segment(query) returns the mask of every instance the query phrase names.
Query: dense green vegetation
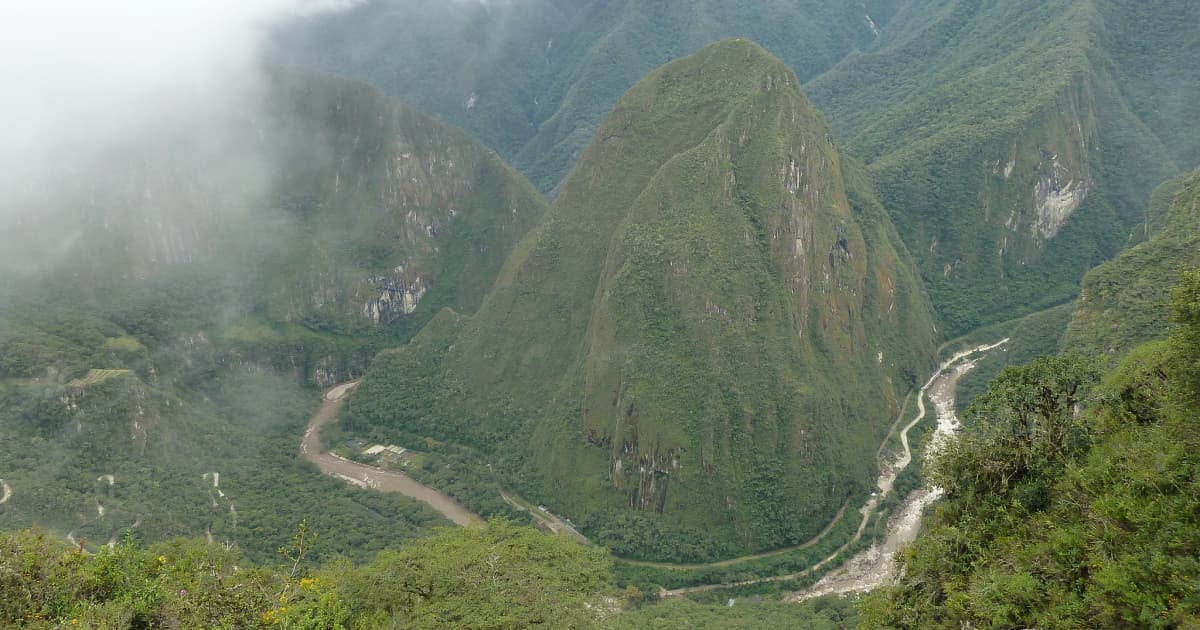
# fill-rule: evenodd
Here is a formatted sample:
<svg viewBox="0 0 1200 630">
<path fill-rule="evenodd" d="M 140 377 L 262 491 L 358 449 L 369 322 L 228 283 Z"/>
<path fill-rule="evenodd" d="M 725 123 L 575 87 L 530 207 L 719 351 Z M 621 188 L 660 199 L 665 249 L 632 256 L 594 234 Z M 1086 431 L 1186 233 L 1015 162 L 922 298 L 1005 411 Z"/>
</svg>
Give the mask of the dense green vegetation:
<svg viewBox="0 0 1200 630">
<path fill-rule="evenodd" d="M 1084 280 L 1083 291 L 1073 316 L 1065 343 L 1069 348 L 1087 353 L 1120 356 L 1137 345 L 1162 336 L 1168 322 L 1167 293 L 1165 288 L 1171 285 L 1181 268 L 1200 264 L 1200 172 L 1181 180 L 1168 182 L 1152 198 L 1148 220 L 1151 224 L 1162 223 L 1148 239 L 1088 273 Z M 1157 219 L 1163 206 L 1169 208 L 1163 219 Z"/>
<path fill-rule="evenodd" d="M 847 151 L 866 162 L 879 187 L 881 198 L 918 263 L 947 338 L 1053 306 L 1075 297 L 1082 273 L 1114 255 L 1143 218 L 1144 201 L 1154 186 L 1182 169 L 1195 167 L 1199 145 L 1195 134 L 1178 132 L 1191 124 L 1200 87 L 1194 68 L 1200 67 L 1194 24 L 1200 17 L 1196 3 L 1185 0 L 1147 3 L 1059 0 L 939 0 L 912 4 L 892 21 L 878 50 L 851 57 L 805 86 L 813 101 L 825 112 Z"/>
<path fill-rule="evenodd" d="M 1076 296 L 1083 272 L 1116 254 L 1142 219 L 1143 199 L 1164 179 L 1200 162 L 1200 145 L 1191 134 L 1177 132 L 1198 115 L 1200 51 L 1192 25 L 1200 16 L 1190 0 L 1138 4 L 1114 0 L 1013 0 L 856 3 L 784 0 L 768 2 L 595 2 L 445 3 L 414 0 L 376 0 L 339 15 L 295 24 L 278 35 L 277 56 L 363 78 L 465 128 L 505 155 L 546 191 L 558 186 L 621 93 L 652 68 L 726 36 L 748 36 L 784 60 L 802 79 L 849 152 L 869 165 L 885 204 L 918 262 L 947 337 L 1054 306 Z M 1067 218 L 1054 209 L 1069 194 Z"/>
<path fill-rule="evenodd" d="M 546 207 L 530 183 L 470 138 L 388 99 L 364 84 L 302 71 L 277 69 L 267 72 L 262 116 L 237 117 L 201 148 L 173 136 L 132 139 L 98 172 L 86 171 L 39 197 L 32 209 L 89 234 L 60 245 L 62 236 L 34 222 L 19 224 L 11 240 L 24 242 L 0 259 L 0 473 L 13 495 L 0 506 L 0 529 L 37 525 L 95 548 L 130 533 L 147 542 L 188 534 L 236 545 L 253 560 L 270 557 L 276 536 L 306 516 L 327 533 L 327 550 L 360 559 L 443 521 L 422 503 L 360 490 L 320 475 L 296 456 L 304 425 L 317 403 L 317 387 L 361 374 L 378 351 L 402 343 L 433 314 L 447 305 L 468 313 L 477 307 L 512 247 Z"/>
<path fill-rule="evenodd" d="M 0 624 L 32 628 L 92 627 L 121 628 L 220 627 L 253 628 L 410 628 L 519 629 L 533 627 L 576 628 L 769 628 L 792 627 L 840 629 L 853 627 L 857 615 L 848 601 L 820 600 L 801 606 L 739 598 L 736 607 L 699 604 L 680 599 L 657 604 L 636 588 L 616 589 L 604 551 L 495 520 L 484 529 L 442 530 L 418 542 L 396 546 L 357 566 L 338 559 L 321 565 L 312 558 L 325 544 L 325 531 L 301 523 L 273 561 L 255 564 L 227 547 L 184 538 L 146 546 L 127 540 L 87 555 L 36 530 L 0 535 Z"/>
<path fill-rule="evenodd" d="M 4 356 L 0 393 L 0 475 L 13 494 L 0 508 L 0 529 L 15 529 L 38 524 L 64 537 L 70 535 L 93 548 L 131 534 L 141 540 L 156 541 L 179 535 L 202 536 L 235 545 L 257 561 L 271 557 L 277 535 L 307 516 L 328 533 L 326 550 L 364 559 L 395 540 L 411 537 L 442 519 L 421 503 L 356 489 L 319 474 L 296 457 L 301 431 L 316 403 L 316 394 L 292 370 L 316 361 L 304 357 L 342 347 L 370 347 L 369 338 L 273 348 L 269 343 L 251 348 L 243 340 L 229 341 L 221 327 L 197 323 L 210 316 L 202 304 L 174 300 L 173 291 L 161 286 L 156 300 L 142 302 L 128 293 L 110 295 L 113 301 L 81 300 L 77 295 L 55 291 L 55 282 L 43 277 L 44 287 L 26 290 L 0 307 L 0 356 Z M 156 313 L 152 327 L 144 327 L 141 312 Z M 181 296 L 200 285 L 174 284 Z"/>
<path fill-rule="evenodd" d="M 473 448 L 520 494 L 575 520 L 599 543 L 636 558 L 702 561 L 802 543 L 823 528 L 847 499 L 867 495 L 876 470 L 874 456 L 904 393 L 932 363 L 933 334 L 926 303 L 903 248 L 860 169 L 841 161 L 820 118 L 799 93 L 796 78 L 780 61 L 746 40 L 729 40 L 654 72 L 622 99 L 567 182 L 547 217 L 517 249 L 479 312 L 470 319 L 443 312 L 405 349 L 380 356 L 344 411 L 346 430 L 452 441 Z"/>
<path fill-rule="evenodd" d="M 809 607 L 766 600 L 758 601 L 752 598 L 736 598 L 732 607 L 727 603 L 699 604 L 686 599 L 676 599 L 630 611 L 615 618 L 614 628 L 634 630 L 651 629 L 672 630 L 739 630 L 783 628 L 803 628 L 807 630 L 839 630 L 857 627 L 858 614 L 851 601 L 835 599 L 819 600 Z"/>
<path fill-rule="evenodd" d="M 949 346 L 956 348 L 1008 337 L 1009 342 L 1000 348 L 977 359 L 976 367 L 959 379 L 955 401 L 960 414 L 965 411 L 976 398 L 986 392 L 989 385 L 1005 367 L 1024 365 L 1042 356 L 1058 354 L 1063 348 L 1067 327 L 1076 309 L 1076 302 L 1070 302 L 1011 321 L 991 325 L 980 329 Z"/>
<path fill-rule="evenodd" d="M 374 0 L 337 14 L 295 23 L 277 34 L 275 57 L 290 63 L 301 63 L 366 80 L 386 91 L 465 129 L 510 160 L 546 192 L 555 188 L 571 169 L 611 108 L 628 88 L 660 64 L 691 53 L 724 37 L 750 37 L 787 62 L 803 81 L 817 75 L 857 48 L 871 46 L 877 37 L 872 28 L 884 28 L 903 1 L 883 0 L 849 3 L 838 0 L 772 0 L 768 2 L 713 0 L 526 0 L 500 3 L 448 2 L 437 0 Z"/>
<path fill-rule="evenodd" d="M 1200 628 L 1200 272 L 1189 272 L 1167 300 L 1182 267 L 1200 264 L 1200 171 L 1200 137 L 1189 130 L 1200 113 L 1200 4 L 1190 0 L 767 0 L 524 0 L 517 2 L 373 0 L 293 25 L 276 35 L 275 59 L 354 74 L 473 134 L 500 153 L 365 84 L 288 67 L 264 69 L 254 102 L 232 107 L 200 137 L 157 120 L 87 164 L 49 148 L 54 174 L 2 199 L 14 214 L 0 256 L 0 531 L 0 571 L 0 624 L 25 627 L 639 627 Z M 879 458 L 898 448 L 888 429 L 943 349 L 1010 336 L 958 384 L 965 429 L 930 465 L 931 480 L 948 492 L 921 537 L 901 558 L 900 580 L 865 600 L 791 605 L 759 601 L 818 580 L 806 569 L 845 545 L 843 559 L 883 536 L 888 514 L 918 483 L 932 413 L 910 433 L 915 458 L 858 541 L 856 508 L 873 488 Z M 355 436 L 419 449 L 409 473 L 493 520 L 486 528 L 430 531 L 445 522 L 425 505 L 325 478 L 295 455 L 320 387 L 366 374 L 325 444 Z M 573 521 L 596 545 L 535 533 L 500 490 Z M 655 601 L 663 589 L 719 584 L 690 600 Z M 799 90 L 802 79 L 833 128 Z"/>
<path fill-rule="evenodd" d="M 561 628 L 597 627 L 606 616 L 621 612 L 621 603 L 613 595 L 604 551 L 581 546 L 566 540 L 497 522 L 484 529 L 444 530 L 416 544 L 400 546 L 359 567 L 336 561 L 315 569 L 310 555 L 324 543 L 323 531 L 302 524 L 291 544 L 280 549 L 279 564 L 253 565 L 226 547 L 179 539 L 146 547 L 128 541 L 87 556 L 38 532 L 0 535 L 0 622 L 47 628 L 79 626 L 120 628 L 199 627 L 367 628 L 398 627 L 522 628 L 548 624 Z"/>
<path fill-rule="evenodd" d="M 1041 359 L 1023 367 L 1008 367 L 968 411 L 965 431 L 937 458 L 931 478 L 948 492 L 926 531 L 903 557 L 900 583 L 874 594 L 865 608 L 865 626 L 894 628 L 1027 627 L 1082 628 L 1186 628 L 1200 623 L 1200 520 L 1200 476 L 1196 459 L 1200 390 L 1200 272 L 1191 271 L 1172 292 L 1171 309 L 1176 326 L 1168 339 L 1139 346 L 1105 374 L 1079 355 Z"/>
</svg>

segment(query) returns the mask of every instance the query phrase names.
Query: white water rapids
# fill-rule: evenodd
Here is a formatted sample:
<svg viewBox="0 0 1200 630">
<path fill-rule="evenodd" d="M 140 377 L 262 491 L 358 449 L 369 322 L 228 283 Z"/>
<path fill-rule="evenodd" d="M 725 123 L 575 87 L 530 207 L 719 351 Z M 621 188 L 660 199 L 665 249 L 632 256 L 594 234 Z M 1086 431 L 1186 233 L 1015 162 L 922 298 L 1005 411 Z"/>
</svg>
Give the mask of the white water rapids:
<svg viewBox="0 0 1200 630">
<path fill-rule="evenodd" d="M 886 539 L 850 559 L 809 588 L 790 594 L 785 601 L 801 601 L 831 594 L 847 594 L 868 591 L 894 578 L 896 553 L 916 539 L 925 509 L 943 495 L 942 488 L 928 485 L 911 492 L 888 521 Z M 960 425 L 955 410 L 955 396 L 958 380 L 976 366 L 979 356 L 1009 342 L 1007 338 L 993 344 L 981 345 L 958 353 L 943 363 L 921 390 L 918 399 L 918 414 L 903 430 L 901 436 L 904 452 L 894 465 L 883 471 L 878 482 L 880 499 L 890 492 L 898 472 L 911 463 L 912 459 L 907 433 L 926 416 L 925 396 L 932 400 L 937 420 L 937 426 L 926 451 L 927 459 L 958 431 Z"/>
</svg>

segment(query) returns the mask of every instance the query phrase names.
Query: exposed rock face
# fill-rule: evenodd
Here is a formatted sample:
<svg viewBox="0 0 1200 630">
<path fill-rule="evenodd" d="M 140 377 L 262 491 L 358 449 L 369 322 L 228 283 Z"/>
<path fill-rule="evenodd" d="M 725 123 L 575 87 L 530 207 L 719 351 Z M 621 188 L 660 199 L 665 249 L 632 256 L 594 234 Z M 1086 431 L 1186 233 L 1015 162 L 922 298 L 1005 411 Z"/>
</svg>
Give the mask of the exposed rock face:
<svg viewBox="0 0 1200 630">
<path fill-rule="evenodd" d="M 1062 169 L 1055 158 L 1051 166 L 1051 174 L 1039 180 L 1035 190 L 1035 213 L 1037 217 L 1032 226 L 1034 234 L 1046 240 L 1054 237 L 1073 212 L 1081 205 L 1086 198 L 1091 186 L 1090 180 L 1086 179 L 1079 181 L 1072 179 L 1069 171 Z M 1065 185 L 1061 178 L 1066 178 Z"/>
<path fill-rule="evenodd" d="M 990 175 L 995 192 L 984 192 L 981 197 L 985 208 L 985 219 L 993 223 L 1002 219 L 1005 230 L 998 234 L 1000 257 L 1011 251 L 1021 252 L 1023 262 L 1033 262 L 1085 201 L 1093 187 L 1090 148 L 1096 144 L 1096 115 L 1091 109 L 1090 95 L 1071 91 L 1063 96 L 1055 109 L 1046 112 L 1040 124 L 1032 126 L 1018 139 L 1013 140 L 1009 154 L 993 164 Z"/>
<path fill-rule="evenodd" d="M 428 290 L 428 286 L 424 277 L 418 277 L 410 283 L 403 281 L 403 266 L 395 269 L 396 276 L 376 276 L 369 279 L 372 290 L 377 292 L 376 297 L 368 299 L 362 304 L 363 314 L 375 324 L 389 323 L 403 316 L 410 315 L 416 310 L 417 305 Z"/>
<path fill-rule="evenodd" d="M 751 42 L 731 39 L 658 69 L 627 93 L 602 126 L 545 218 L 516 249 L 478 313 L 453 327 L 427 328 L 412 345 L 367 375 L 347 418 L 454 440 L 522 462 L 520 491 L 578 519 L 646 519 L 667 536 L 687 529 L 710 545 L 737 551 L 800 542 L 820 530 L 852 493 L 865 492 L 875 473 L 874 453 L 908 384 L 931 363 L 934 333 L 915 271 L 862 171 L 843 162 L 823 121 L 799 91 L 799 82 L 786 66 Z M 441 401 L 429 411 L 362 417 L 389 408 L 381 392 L 393 398 Z"/>
<path fill-rule="evenodd" d="M 1177 133 L 1197 101 L 1193 57 L 1195 3 L 1045 2 L 1033 0 L 948 0 L 935 3 L 913 3 L 891 26 L 878 48 L 850 57 L 805 86 L 815 103 L 824 110 L 849 151 L 867 163 L 880 194 L 921 270 L 943 333 L 952 338 L 990 323 L 1016 318 L 1073 298 L 1079 277 L 1127 244 L 1130 232 L 1140 223 L 1145 197 L 1158 183 L 1196 162 L 1171 155 L 1196 155 L 1195 134 Z"/>
<path fill-rule="evenodd" d="M 470 137 L 390 100 L 362 83 L 296 71 L 272 70 L 257 106 L 222 119 L 220 133 L 205 138 L 171 129 L 129 143 L 60 182 L 28 192 L 27 217 L 16 226 L 39 245 L 41 261 L 49 266 L 74 266 L 82 282 L 95 273 L 138 281 L 160 273 L 164 267 L 192 266 L 221 269 L 258 303 L 238 307 L 265 309 L 273 320 L 303 322 L 315 314 L 344 328 L 391 324 L 413 315 L 432 290 L 438 303 L 469 311 L 475 307 L 511 247 L 545 211 L 545 203 L 528 182 Z M 450 286 L 439 296 L 436 288 L 446 278 Z"/>
</svg>

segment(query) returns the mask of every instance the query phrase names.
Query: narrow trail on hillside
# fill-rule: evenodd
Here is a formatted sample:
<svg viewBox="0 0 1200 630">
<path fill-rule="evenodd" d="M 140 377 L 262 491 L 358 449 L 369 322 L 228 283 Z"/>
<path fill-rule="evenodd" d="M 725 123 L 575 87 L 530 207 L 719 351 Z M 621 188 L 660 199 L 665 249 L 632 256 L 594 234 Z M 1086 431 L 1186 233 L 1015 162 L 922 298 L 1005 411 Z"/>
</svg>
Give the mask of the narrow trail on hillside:
<svg viewBox="0 0 1200 630">
<path fill-rule="evenodd" d="M 528 513 L 545 528 L 557 534 L 566 535 L 586 545 L 592 544 L 590 540 L 569 523 L 551 512 L 540 507 L 535 508 L 517 497 L 505 491 L 500 491 L 501 497 L 510 505 L 517 509 Z"/>
<path fill-rule="evenodd" d="M 300 449 L 302 457 L 317 466 L 323 473 L 340 478 L 352 484 L 382 492 L 395 492 L 426 503 L 454 523 L 461 526 L 476 526 L 482 524 L 483 520 L 450 497 L 434 489 L 424 485 L 401 473 L 362 464 L 345 459 L 331 453 L 322 453 L 319 436 L 321 427 L 335 420 L 346 395 L 361 382 L 356 380 L 333 386 L 326 390 L 321 405 L 311 418 L 305 430 Z"/>
<path fill-rule="evenodd" d="M 809 548 L 824 539 L 841 520 L 850 504 L 850 500 L 848 497 L 839 510 L 826 526 L 812 538 L 801 544 L 760 553 L 707 563 L 699 563 L 691 564 L 633 560 L 620 558 L 622 563 L 638 566 L 672 569 L 686 569 L 690 570 L 727 567 L 750 561 L 769 558 Z"/>
<path fill-rule="evenodd" d="M 0 478 L 0 505 L 6 503 L 11 497 L 13 493 L 11 486 L 5 482 Z"/>
<path fill-rule="evenodd" d="M 892 490 L 898 474 L 913 462 L 908 434 L 926 415 L 924 399 L 927 394 L 938 409 L 938 426 L 931 449 L 957 430 L 958 424 L 954 411 L 954 394 L 958 379 L 976 364 L 968 358 L 992 350 L 1009 342 L 1007 338 L 996 343 L 981 345 L 958 353 L 942 363 L 918 394 L 918 413 L 905 427 L 900 435 L 904 452 L 891 464 L 884 467 L 877 482 L 878 492 L 859 510 L 862 518 L 854 536 L 830 555 L 808 568 L 798 572 L 725 584 L 712 584 L 660 591 L 660 597 L 675 597 L 734 587 L 794 580 L 808 576 L 822 569 L 859 541 L 880 503 Z M 888 535 L 883 543 L 875 545 L 851 559 L 842 567 L 831 573 L 812 587 L 789 595 L 785 601 L 799 601 L 824 594 L 859 592 L 872 589 L 890 578 L 895 552 L 916 538 L 924 508 L 941 496 L 940 488 L 921 488 L 911 493 L 888 523 Z"/>
<path fill-rule="evenodd" d="M 784 600 L 795 602 L 832 594 L 840 595 L 869 591 L 892 579 L 895 568 L 895 557 L 900 550 L 914 541 L 919 533 L 923 514 L 926 508 L 943 496 L 943 489 L 927 485 L 912 492 L 889 519 L 885 540 L 860 553 L 807 589 L 790 594 Z M 935 407 L 937 426 L 926 452 L 927 456 L 937 452 L 945 442 L 957 432 L 960 426 L 955 409 L 955 399 L 957 384 L 960 378 L 976 366 L 979 356 L 1009 342 L 1007 338 L 993 344 L 979 346 L 958 353 L 945 362 L 921 390 L 916 417 L 906 426 L 901 436 L 905 453 L 896 463 L 901 469 L 911 463 L 911 452 L 908 441 L 908 431 L 925 418 L 927 412 L 924 401 L 927 395 Z"/>
<path fill-rule="evenodd" d="M 819 571 L 860 540 L 880 503 L 892 492 L 897 476 L 913 462 L 909 432 L 926 417 L 925 396 L 934 402 L 939 423 L 929 449 L 933 449 L 959 428 L 954 409 L 954 394 L 959 378 L 975 366 L 972 356 L 990 351 L 1007 343 L 1007 338 L 993 344 L 982 345 L 959 352 L 941 364 L 918 394 L 916 416 L 900 430 L 903 453 L 893 461 L 884 465 L 877 481 L 878 491 L 858 510 L 862 518 L 853 537 L 824 559 L 801 572 L 723 584 L 712 584 L 660 591 L 660 597 L 674 597 L 726 588 L 798 579 Z M 362 488 L 399 493 L 426 502 L 457 525 L 477 525 L 484 521 L 451 498 L 400 473 L 354 462 L 320 450 L 319 433 L 321 427 L 335 420 L 346 395 L 360 383 L 356 380 L 333 386 L 326 390 L 323 402 L 306 427 L 300 451 L 305 459 L 315 464 L 325 473 Z M 825 594 L 858 592 L 872 589 L 890 578 L 893 558 L 900 548 L 916 538 L 924 508 L 941 497 L 941 489 L 925 487 L 911 493 L 889 521 L 887 539 L 860 554 L 810 588 L 790 595 L 788 601 L 798 601 Z M 848 498 L 835 516 L 817 536 L 800 545 L 708 563 L 676 563 L 633 560 L 617 557 L 621 562 L 637 566 L 686 570 L 720 568 L 806 549 L 823 540 L 841 520 L 849 506 Z M 533 506 L 515 494 L 501 491 L 502 498 L 513 507 L 527 512 L 547 530 L 571 537 L 584 544 L 593 544 L 581 532 L 551 512 Z M 898 416 L 892 430 L 904 420 Z M 879 452 L 882 458 L 885 447 L 881 445 Z"/>
</svg>

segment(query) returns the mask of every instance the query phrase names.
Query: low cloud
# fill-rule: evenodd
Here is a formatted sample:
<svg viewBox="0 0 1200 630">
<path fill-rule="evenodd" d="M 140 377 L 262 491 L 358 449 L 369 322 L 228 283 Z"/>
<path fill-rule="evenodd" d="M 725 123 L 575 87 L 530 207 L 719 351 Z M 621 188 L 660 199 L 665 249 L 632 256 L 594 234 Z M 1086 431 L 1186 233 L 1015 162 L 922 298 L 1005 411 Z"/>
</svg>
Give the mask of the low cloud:
<svg viewBox="0 0 1200 630">
<path fill-rule="evenodd" d="M 45 216 L 73 203 L 72 214 L 86 211 L 78 201 L 80 192 L 104 185 L 106 167 L 117 177 L 125 165 L 106 165 L 113 154 L 145 140 L 185 145 L 225 134 L 230 117 L 246 117 L 257 105 L 261 47 L 272 29 L 287 20 L 351 6 L 350 0 L 48 0 L 13 3 L 0 21 L 0 38 L 6 59 L 0 66 L 0 138 L 0 249 L 9 239 L 28 237 L 31 223 L 45 223 Z M 68 200 L 63 189 L 72 190 L 76 196 Z"/>
</svg>

